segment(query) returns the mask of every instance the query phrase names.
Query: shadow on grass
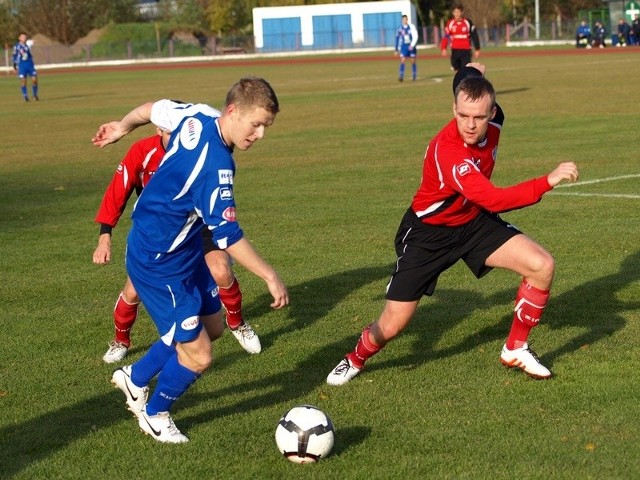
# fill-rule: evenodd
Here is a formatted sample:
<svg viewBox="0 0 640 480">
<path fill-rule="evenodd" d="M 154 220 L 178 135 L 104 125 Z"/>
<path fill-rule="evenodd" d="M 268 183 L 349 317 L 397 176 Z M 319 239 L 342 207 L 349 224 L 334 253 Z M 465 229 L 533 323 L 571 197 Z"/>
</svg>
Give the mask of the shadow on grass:
<svg viewBox="0 0 640 480">
<path fill-rule="evenodd" d="M 355 340 L 352 332 L 340 340 L 323 346 L 312 352 L 306 351 L 300 356 L 300 360 L 288 368 L 257 380 L 236 384 L 225 389 L 216 390 L 212 392 L 190 393 L 180 400 L 182 406 L 192 406 L 203 402 L 212 404 L 212 410 L 199 415 L 181 419 L 180 424 L 188 429 L 194 425 L 239 412 L 267 407 L 276 404 L 290 402 L 307 394 L 319 385 L 323 384 L 329 371 L 345 352 L 352 348 Z M 362 287 L 377 281 L 381 282 L 381 291 L 392 270 L 392 265 L 361 268 L 311 280 L 289 288 L 291 301 L 288 314 L 292 320 L 282 327 L 260 336 L 263 347 L 270 347 L 277 338 L 285 334 L 302 330 L 322 318 L 348 295 Z M 248 318 L 256 318 L 269 312 L 271 297 L 265 294 L 243 310 Z M 217 399 L 252 392 L 255 396 L 224 407 L 215 407 Z M 218 358 L 214 369 L 218 370 L 226 365 L 229 359 Z"/>
<path fill-rule="evenodd" d="M 550 301 L 549 314 L 543 320 L 555 329 L 562 329 L 572 327 L 578 327 L 584 329 L 584 333 L 578 335 L 563 345 L 550 352 L 544 354 L 543 358 L 551 363 L 562 356 L 612 335 L 623 328 L 626 324 L 626 320 L 619 314 L 640 308 L 640 301 L 630 302 L 621 301 L 618 297 L 618 293 L 634 282 L 640 280 L 640 251 L 630 255 L 624 259 L 618 272 L 595 279 L 578 286 L 573 289 L 554 298 Z"/>
<path fill-rule="evenodd" d="M 457 355 L 506 338 L 512 319 L 511 311 L 517 286 L 517 280 L 513 287 L 485 296 L 479 293 L 458 289 L 441 289 L 431 299 L 425 299 L 405 333 L 415 337 L 411 353 L 403 357 L 385 361 L 380 355 L 366 367 L 368 371 L 396 367 L 415 368 L 427 362 Z M 324 383 L 327 374 L 343 355 L 354 347 L 358 336 L 348 335 L 339 340 L 325 345 L 313 352 L 308 352 L 287 369 L 259 379 L 238 384 L 212 392 L 194 394 L 184 398 L 184 406 L 210 402 L 211 410 L 180 420 L 187 429 L 195 425 L 244 411 L 295 401 Z M 619 272 L 588 282 L 552 299 L 547 309 L 555 314 L 545 317 L 546 323 L 554 329 L 578 326 L 586 329 L 585 333 L 575 337 L 558 349 L 543 356 L 543 361 L 550 363 L 561 354 L 573 352 L 585 343 L 593 343 L 621 329 L 626 321 L 615 313 L 638 308 L 637 304 L 625 304 L 616 300 L 615 293 L 640 277 L 640 253 L 627 257 Z M 373 268 L 354 271 L 305 283 L 293 288 L 305 293 L 310 286 L 322 286 L 323 296 L 308 295 L 307 301 L 314 305 L 316 314 L 309 318 L 307 308 L 298 307 L 291 312 L 295 322 L 280 330 L 270 334 L 272 338 L 285 332 L 301 328 L 321 317 L 350 291 L 385 274 L 386 269 Z M 448 332 L 475 312 L 494 308 L 496 304 L 505 306 L 505 313 L 496 322 L 465 337 L 460 343 L 439 349 L 437 344 Z M 253 395 L 232 404 L 220 405 L 222 398 L 238 395 Z M 588 316 L 577 312 L 576 305 L 584 312 L 589 312 Z M 357 274 L 365 272 L 371 276 L 361 277 Z M 354 284 L 354 278 L 362 279 Z"/>
<path fill-rule="evenodd" d="M 210 422 L 214 419 L 280 404 L 294 402 L 325 383 L 327 374 L 339 362 L 343 355 L 354 347 L 357 337 L 350 333 L 336 341 L 324 345 L 314 351 L 306 350 L 295 363 L 291 363 L 286 369 L 258 379 L 238 383 L 228 387 L 206 392 L 192 392 L 180 400 L 182 406 L 186 407 L 204 404 L 211 407 L 200 413 L 180 419 L 180 425 L 186 432 L 198 424 Z M 303 297 L 291 304 L 291 315 L 293 322 L 282 328 L 269 334 L 270 342 L 279 335 L 301 329 L 321 318 L 350 292 L 380 278 L 388 278 L 391 267 L 372 267 L 343 273 L 307 282 L 291 288 L 291 298 Z M 512 289 L 486 298 L 479 294 L 462 290 L 442 290 L 434 307 L 433 301 L 428 307 L 439 321 L 417 320 L 428 325 L 416 342 L 416 355 L 409 355 L 398 364 L 397 360 L 379 364 L 375 368 L 405 364 L 421 363 L 433 358 L 460 353 L 460 346 L 442 351 L 435 351 L 434 346 L 441 336 L 455 324 L 472 314 L 481 304 L 490 309 L 496 302 L 507 303 L 513 294 Z M 470 339 L 463 348 L 474 348 L 477 344 L 486 342 L 498 335 L 504 335 L 504 328 L 496 328 L 493 335 L 485 334 L 481 340 Z M 229 403 L 226 399 L 242 395 L 242 400 Z M 266 297 L 255 304 L 268 304 Z M 451 312 L 451 305 L 457 305 L 455 314 Z M 312 292 L 323 292 L 319 296 Z M 379 299 L 383 302 L 381 293 Z"/>
<path fill-rule="evenodd" d="M 475 293 L 453 289 L 441 289 L 430 299 L 424 299 L 406 333 L 418 334 L 411 354 L 399 359 L 367 364 L 367 371 L 392 367 L 416 367 L 430 360 L 456 355 L 495 341 L 506 339 L 512 320 L 511 308 L 517 285 L 486 298 Z M 640 302 L 622 302 L 617 297 L 618 292 L 640 278 L 640 251 L 625 258 L 618 272 L 592 280 L 554 297 L 553 291 L 542 321 L 548 327 L 559 330 L 578 327 L 584 329 L 584 333 L 577 335 L 553 351 L 545 352 L 543 347 L 539 352 L 542 363 L 550 367 L 561 356 L 610 336 L 624 327 L 626 322 L 620 313 L 640 308 Z M 436 348 L 437 343 L 443 335 L 475 310 L 489 308 L 495 304 L 505 304 L 506 314 L 497 322 L 467 337 L 461 342 L 451 347 L 440 349 Z M 455 306 L 455 314 L 451 313 L 451 306 Z"/>
<path fill-rule="evenodd" d="M 380 266 L 364 267 L 310 280 L 297 285 L 287 286 L 291 303 L 284 311 L 289 320 L 281 327 L 266 333 L 257 328 L 255 332 L 259 335 L 263 351 L 269 349 L 280 336 L 306 328 L 323 318 L 349 295 L 364 286 L 378 281 L 380 286 L 376 300 L 381 302 L 385 286 L 392 272 L 393 264 Z M 273 300 L 269 293 L 263 293 L 254 300 L 243 305 L 243 316 L 251 324 L 258 319 L 267 318 L 273 311 L 270 305 Z M 245 352 L 238 350 L 238 352 L 221 357 L 215 356 L 215 369 L 224 368 L 241 357 L 247 356 Z M 135 357 L 146 352 L 151 344 L 141 343 L 133 346 L 129 351 L 128 355 Z M 236 342 L 227 330 L 223 337 L 215 342 Z M 144 320 L 152 323 L 151 319 Z"/>
<path fill-rule="evenodd" d="M 502 96 L 508 94 L 516 93 L 520 93 L 526 91 L 527 91 L 531 88 L 528 87 L 522 87 L 518 88 L 507 89 L 496 91 L 496 95 L 498 96 Z"/>
<path fill-rule="evenodd" d="M 33 463 L 41 461 L 59 450 L 99 429 L 109 427 L 116 423 L 124 421 L 130 421 L 130 417 L 123 414 L 124 405 L 122 392 L 114 390 L 108 393 L 92 397 L 80 402 L 43 414 L 21 423 L 0 428 L 0 478 L 8 478 L 18 473 Z"/>
<path fill-rule="evenodd" d="M 0 428 L 0 471 L 3 477 L 11 477 L 31 464 L 42 460 L 94 431 L 125 420 L 122 393 L 115 390 L 16 424 Z M 298 399 L 325 382 L 326 375 L 345 353 L 353 348 L 357 338 L 350 334 L 339 340 L 325 345 L 313 352 L 306 352 L 289 368 L 259 379 L 212 392 L 190 393 L 180 403 L 185 406 L 203 403 L 211 404 L 213 408 L 203 413 L 181 419 L 179 425 L 187 431 L 195 425 L 210 422 L 214 419 Z M 553 329 L 580 327 L 587 330 L 553 351 L 542 355 L 543 361 L 550 362 L 583 346 L 607 337 L 622 329 L 626 323 L 620 313 L 640 308 L 640 302 L 622 302 L 617 297 L 617 293 L 640 278 L 640 251 L 624 259 L 618 272 L 585 283 L 551 300 L 544 321 Z M 506 336 L 512 316 L 508 313 L 499 322 L 469 336 L 455 346 L 438 350 L 435 345 L 445 333 L 476 310 L 499 304 L 511 305 L 516 286 L 486 297 L 476 293 L 455 289 L 442 289 L 421 306 L 407 332 L 418 334 L 411 353 L 400 359 L 372 363 L 367 370 L 401 366 L 414 367 L 434 359 L 455 355 Z M 284 333 L 305 328 L 322 317 L 350 293 L 366 284 L 385 278 L 390 273 L 389 266 L 353 270 L 314 280 L 292 287 L 292 297 L 300 301 L 291 306 L 292 323 L 265 336 L 266 343 L 271 344 L 276 337 Z M 364 440 L 371 433 L 367 427 L 354 426 L 345 428 L 340 437 L 348 440 L 337 445 L 334 454 L 338 455 Z M 222 407 L 216 406 L 216 399 L 255 392 L 254 396 Z M 266 295 L 264 301 L 257 301 L 255 305 L 265 304 L 264 313 L 269 309 Z M 252 307 L 257 314 L 264 307 Z"/>
<path fill-rule="evenodd" d="M 123 421 L 130 421 L 130 416 L 123 413 L 124 398 L 120 390 L 114 390 L 38 416 L 27 421 L 0 428 L 0 478 L 8 478 L 14 476 L 30 465 L 43 460 L 93 432 Z M 203 393 L 188 393 L 181 401 L 182 406 L 201 402 L 214 402 L 216 398 L 248 391 L 262 390 L 268 392 L 240 402 L 229 408 L 214 409 L 213 415 L 209 413 L 181 420 L 180 425 L 187 433 L 190 426 L 204 422 L 210 422 L 213 418 L 265 407 L 282 401 L 294 399 L 306 394 L 323 381 L 327 372 L 327 352 L 334 350 L 346 350 L 352 341 L 351 334 L 336 344 L 331 344 L 304 358 L 290 369 L 272 375 L 255 382 L 244 383 L 225 390 Z M 289 288 L 289 294 L 294 301 L 289 312 L 292 321 L 282 328 L 261 336 L 264 345 L 271 345 L 279 335 L 303 329 L 323 317 L 349 294 L 367 284 L 387 278 L 391 272 L 391 265 L 356 269 L 312 280 Z M 353 426 L 341 429 L 341 438 L 350 440 L 343 445 L 340 440 L 332 454 L 339 454 L 363 441 L 370 432 L 366 427 Z M 251 317 L 267 314 L 270 310 L 271 297 L 266 294 L 246 310 Z M 141 345 L 132 351 L 145 350 Z"/>
<path fill-rule="evenodd" d="M 497 304 L 505 304 L 505 311 L 509 311 L 510 306 L 515 294 L 516 286 L 486 297 L 481 294 L 465 290 L 441 288 L 434 295 L 423 299 L 411 323 L 401 335 L 406 334 L 415 336 L 410 354 L 404 357 L 391 360 L 371 362 L 367 364 L 367 371 L 372 371 L 394 367 L 416 368 L 427 362 L 456 355 L 473 350 L 482 345 L 506 338 L 511 321 L 511 315 L 503 317 L 495 323 L 465 337 L 463 341 L 445 348 L 436 347 L 446 333 L 472 315 L 476 311 L 493 308 Z"/>
<path fill-rule="evenodd" d="M 323 318 L 349 295 L 364 286 L 376 282 L 380 283 L 380 300 L 382 297 L 385 286 L 392 272 L 393 264 L 383 266 L 365 267 L 318 278 L 289 287 L 289 295 L 291 302 L 287 309 L 287 315 L 292 320 L 282 327 L 267 333 L 258 332 L 263 348 L 269 348 L 281 335 L 303 329 Z M 269 306 L 273 300 L 270 295 L 265 293 L 243 309 L 243 314 L 247 319 L 258 318 L 267 314 L 273 310 Z"/>
<path fill-rule="evenodd" d="M 330 455 L 330 457 L 337 456 L 344 454 L 357 445 L 361 444 L 371 433 L 371 428 L 367 426 L 363 426 L 347 427 L 345 428 L 338 426 L 339 433 L 336 437 L 334 446 Z"/>
</svg>

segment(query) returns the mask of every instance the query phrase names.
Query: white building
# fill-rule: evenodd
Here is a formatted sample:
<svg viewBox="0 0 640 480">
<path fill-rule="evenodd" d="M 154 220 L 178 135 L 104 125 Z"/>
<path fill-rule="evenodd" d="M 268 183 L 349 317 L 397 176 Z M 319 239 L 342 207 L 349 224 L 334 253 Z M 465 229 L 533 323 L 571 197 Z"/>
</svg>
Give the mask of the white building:
<svg viewBox="0 0 640 480">
<path fill-rule="evenodd" d="M 256 52 L 263 52 L 338 49 L 380 47 L 390 47 L 394 45 L 396 31 L 401 24 L 401 15 L 407 15 L 410 22 L 416 24 L 416 11 L 410 0 L 391 0 L 386 1 L 299 6 L 263 7 L 253 9 L 253 22 Z"/>
</svg>

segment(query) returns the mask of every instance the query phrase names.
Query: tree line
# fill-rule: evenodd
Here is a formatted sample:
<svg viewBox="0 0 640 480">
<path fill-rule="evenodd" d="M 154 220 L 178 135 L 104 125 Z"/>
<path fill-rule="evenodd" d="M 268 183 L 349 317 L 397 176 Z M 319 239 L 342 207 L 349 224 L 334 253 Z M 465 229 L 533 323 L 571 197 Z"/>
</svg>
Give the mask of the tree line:
<svg viewBox="0 0 640 480">
<path fill-rule="evenodd" d="M 13 44 L 19 33 L 24 32 L 31 36 L 40 33 L 65 45 L 71 45 L 95 28 L 101 28 L 111 23 L 124 23 L 158 21 L 172 24 L 177 29 L 189 30 L 196 35 L 213 35 L 221 37 L 228 35 L 253 35 L 252 9 L 258 7 L 319 4 L 334 3 L 349 3 L 346 0 L 159 0 L 153 3 L 155 15 L 151 17 L 140 11 L 139 0 L 0 0 L 0 33 L 4 44 Z M 420 26 L 440 25 L 449 17 L 452 4 L 462 3 L 467 16 L 480 26 L 490 27 L 534 18 L 535 0 L 412 0 L 417 12 Z M 540 0 L 540 20 L 575 19 L 580 9 L 603 8 L 603 0 Z"/>
</svg>

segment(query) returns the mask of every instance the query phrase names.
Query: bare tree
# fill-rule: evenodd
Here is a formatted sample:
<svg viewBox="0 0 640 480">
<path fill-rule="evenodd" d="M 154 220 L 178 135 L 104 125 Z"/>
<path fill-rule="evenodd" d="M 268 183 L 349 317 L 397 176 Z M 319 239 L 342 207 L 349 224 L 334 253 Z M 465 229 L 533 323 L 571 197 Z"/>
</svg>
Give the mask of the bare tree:
<svg viewBox="0 0 640 480">
<path fill-rule="evenodd" d="M 94 28 L 103 26 L 110 21 L 119 22 L 119 21 L 136 19 L 135 8 L 136 0 L 112 0 L 108 2 L 101 0 L 85 0 L 81 2 L 72 0 L 18 0 L 14 2 L 15 17 L 20 29 L 32 35 L 38 32 L 66 45 L 70 45 Z"/>
<path fill-rule="evenodd" d="M 12 13 L 9 7 L 4 4 L 0 4 L 0 40 L 3 46 L 6 45 L 10 46 L 14 44 L 18 36 L 19 31 L 17 20 Z"/>
</svg>

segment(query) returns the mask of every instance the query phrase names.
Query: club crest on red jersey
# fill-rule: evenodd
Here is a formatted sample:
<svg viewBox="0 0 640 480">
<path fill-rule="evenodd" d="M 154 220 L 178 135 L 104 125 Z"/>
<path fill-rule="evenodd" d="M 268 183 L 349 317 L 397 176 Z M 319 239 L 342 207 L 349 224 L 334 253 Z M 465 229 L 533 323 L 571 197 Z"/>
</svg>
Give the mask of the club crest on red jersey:
<svg viewBox="0 0 640 480">
<path fill-rule="evenodd" d="M 456 170 L 459 176 L 463 176 L 471 172 L 471 167 L 466 163 L 462 163 L 456 167 Z"/>
</svg>

